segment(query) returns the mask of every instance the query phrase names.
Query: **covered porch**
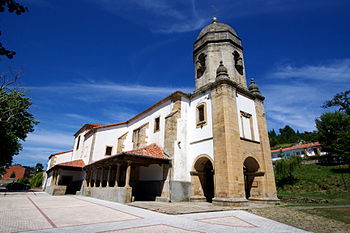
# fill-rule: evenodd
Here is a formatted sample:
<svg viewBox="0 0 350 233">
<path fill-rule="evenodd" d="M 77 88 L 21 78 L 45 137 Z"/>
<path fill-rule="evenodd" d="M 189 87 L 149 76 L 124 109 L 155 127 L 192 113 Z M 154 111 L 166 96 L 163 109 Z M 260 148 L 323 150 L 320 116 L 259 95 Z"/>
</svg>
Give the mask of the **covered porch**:
<svg viewBox="0 0 350 233">
<path fill-rule="evenodd" d="M 85 163 L 81 160 L 71 161 L 57 164 L 52 167 L 46 172 L 47 176 L 44 186 L 44 191 L 52 195 L 74 194 L 81 189 L 85 174 L 83 170 Z"/>
<path fill-rule="evenodd" d="M 82 195 L 90 196 L 96 198 L 123 203 L 127 203 L 134 200 L 153 201 L 158 197 L 162 197 L 168 193 L 164 185 L 167 180 L 170 160 L 164 153 L 162 149 L 156 145 L 152 144 L 143 148 L 127 152 L 123 152 L 119 154 L 106 158 L 97 161 L 84 167 L 86 174 L 82 191 Z"/>
</svg>

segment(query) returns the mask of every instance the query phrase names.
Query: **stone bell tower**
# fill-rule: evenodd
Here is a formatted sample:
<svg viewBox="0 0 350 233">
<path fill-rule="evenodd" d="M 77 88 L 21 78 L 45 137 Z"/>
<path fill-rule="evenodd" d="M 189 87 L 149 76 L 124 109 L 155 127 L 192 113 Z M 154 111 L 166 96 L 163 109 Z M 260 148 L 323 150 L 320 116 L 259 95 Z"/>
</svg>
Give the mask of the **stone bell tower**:
<svg viewBox="0 0 350 233">
<path fill-rule="evenodd" d="M 237 35 L 237 33 L 228 25 L 218 22 L 216 18 L 214 17 L 211 24 L 202 29 L 194 43 L 193 57 L 195 68 L 195 86 L 197 90 L 209 83 L 215 82 L 216 76 L 216 72 L 221 60 L 226 68 L 227 67 L 229 79 L 233 81 L 242 87 L 247 87 L 246 82 L 242 45 L 241 40 Z"/>
<path fill-rule="evenodd" d="M 258 86 L 253 79 L 247 87 L 241 40 L 230 26 L 217 22 L 217 18 L 213 18 L 212 23 L 203 29 L 195 41 L 193 55 L 195 67 L 195 84 L 196 90 L 193 95 L 200 95 L 206 92 L 210 93 L 209 97 L 211 104 L 211 121 L 213 144 L 213 161 L 214 195 L 212 202 L 219 205 L 240 205 L 248 201 L 265 202 L 278 201 L 272 164 L 264 106 L 264 98 L 261 94 Z"/>
</svg>

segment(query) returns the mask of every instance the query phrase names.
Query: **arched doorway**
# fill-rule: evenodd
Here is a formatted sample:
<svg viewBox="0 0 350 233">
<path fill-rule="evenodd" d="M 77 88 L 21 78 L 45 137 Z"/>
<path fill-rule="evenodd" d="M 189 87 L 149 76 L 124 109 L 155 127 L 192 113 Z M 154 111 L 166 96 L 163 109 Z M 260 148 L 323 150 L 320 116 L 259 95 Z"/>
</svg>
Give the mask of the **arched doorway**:
<svg viewBox="0 0 350 233">
<path fill-rule="evenodd" d="M 201 186 L 196 188 L 200 190 L 205 197 L 207 202 L 212 202 L 212 200 L 214 196 L 214 171 L 212 162 L 206 157 L 200 157 L 195 163 L 194 168 L 195 172 L 198 177 L 199 181 L 199 184 L 195 184 L 195 185 L 199 185 Z"/>
<path fill-rule="evenodd" d="M 258 162 L 257 161 L 257 160 L 252 157 L 249 157 L 245 159 L 243 166 L 244 177 L 245 185 L 245 190 L 246 198 L 248 199 L 251 195 L 251 191 L 252 189 L 255 176 L 261 176 L 261 175 L 258 171 L 260 167 Z"/>
</svg>

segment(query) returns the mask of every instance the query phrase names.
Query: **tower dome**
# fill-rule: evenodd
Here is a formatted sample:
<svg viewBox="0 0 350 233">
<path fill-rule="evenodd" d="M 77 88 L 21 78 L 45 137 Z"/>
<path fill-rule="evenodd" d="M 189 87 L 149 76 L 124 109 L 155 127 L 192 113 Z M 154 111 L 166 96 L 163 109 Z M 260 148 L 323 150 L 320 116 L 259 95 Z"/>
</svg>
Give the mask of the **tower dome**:
<svg viewBox="0 0 350 233">
<path fill-rule="evenodd" d="M 219 71 L 224 68 L 228 71 L 226 71 L 227 78 L 234 82 L 241 87 L 247 88 L 245 74 L 243 51 L 241 39 L 237 35 L 236 31 L 230 26 L 223 23 L 219 23 L 214 16 L 211 23 L 203 28 L 200 32 L 193 46 L 193 58 L 195 71 L 194 73 L 196 90 L 210 83 L 212 83 L 218 80 L 216 71 L 221 60 L 225 66 L 220 68 Z M 219 79 L 223 78 L 219 74 Z"/>
<path fill-rule="evenodd" d="M 237 34 L 235 30 L 233 28 L 226 24 L 217 22 L 217 20 L 215 16 L 212 20 L 212 23 L 203 28 L 200 32 L 197 38 L 197 40 L 203 36 L 208 33 L 223 32 L 229 32 L 236 36 L 237 36 Z"/>
</svg>

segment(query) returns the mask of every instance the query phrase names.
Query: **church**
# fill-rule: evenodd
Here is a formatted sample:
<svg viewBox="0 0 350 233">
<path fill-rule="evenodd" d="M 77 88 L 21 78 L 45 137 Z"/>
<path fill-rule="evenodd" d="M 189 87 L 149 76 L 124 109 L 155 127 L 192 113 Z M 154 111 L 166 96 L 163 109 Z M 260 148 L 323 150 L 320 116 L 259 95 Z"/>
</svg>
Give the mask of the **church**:
<svg viewBox="0 0 350 233">
<path fill-rule="evenodd" d="M 75 194 L 123 203 L 135 201 L 206 201 L 218 205 L 242 205 L 248 202 L 270 202 L 277 201 L 276 190 L 264 108 L 264 98 L 253 78 L 247 86 L 242 43 L 235 30 L 229 26 L 213 18 L 212 22 L 201 30 L 193 45 L 195 91 L 191 94 L 177 91 L 125 122 L 103 125 L 87 123 L 75 132 L 74 147 L 70 150 L 52 154 L 49 158 L 43 189 L 52 195 Z"/>
</svg>

